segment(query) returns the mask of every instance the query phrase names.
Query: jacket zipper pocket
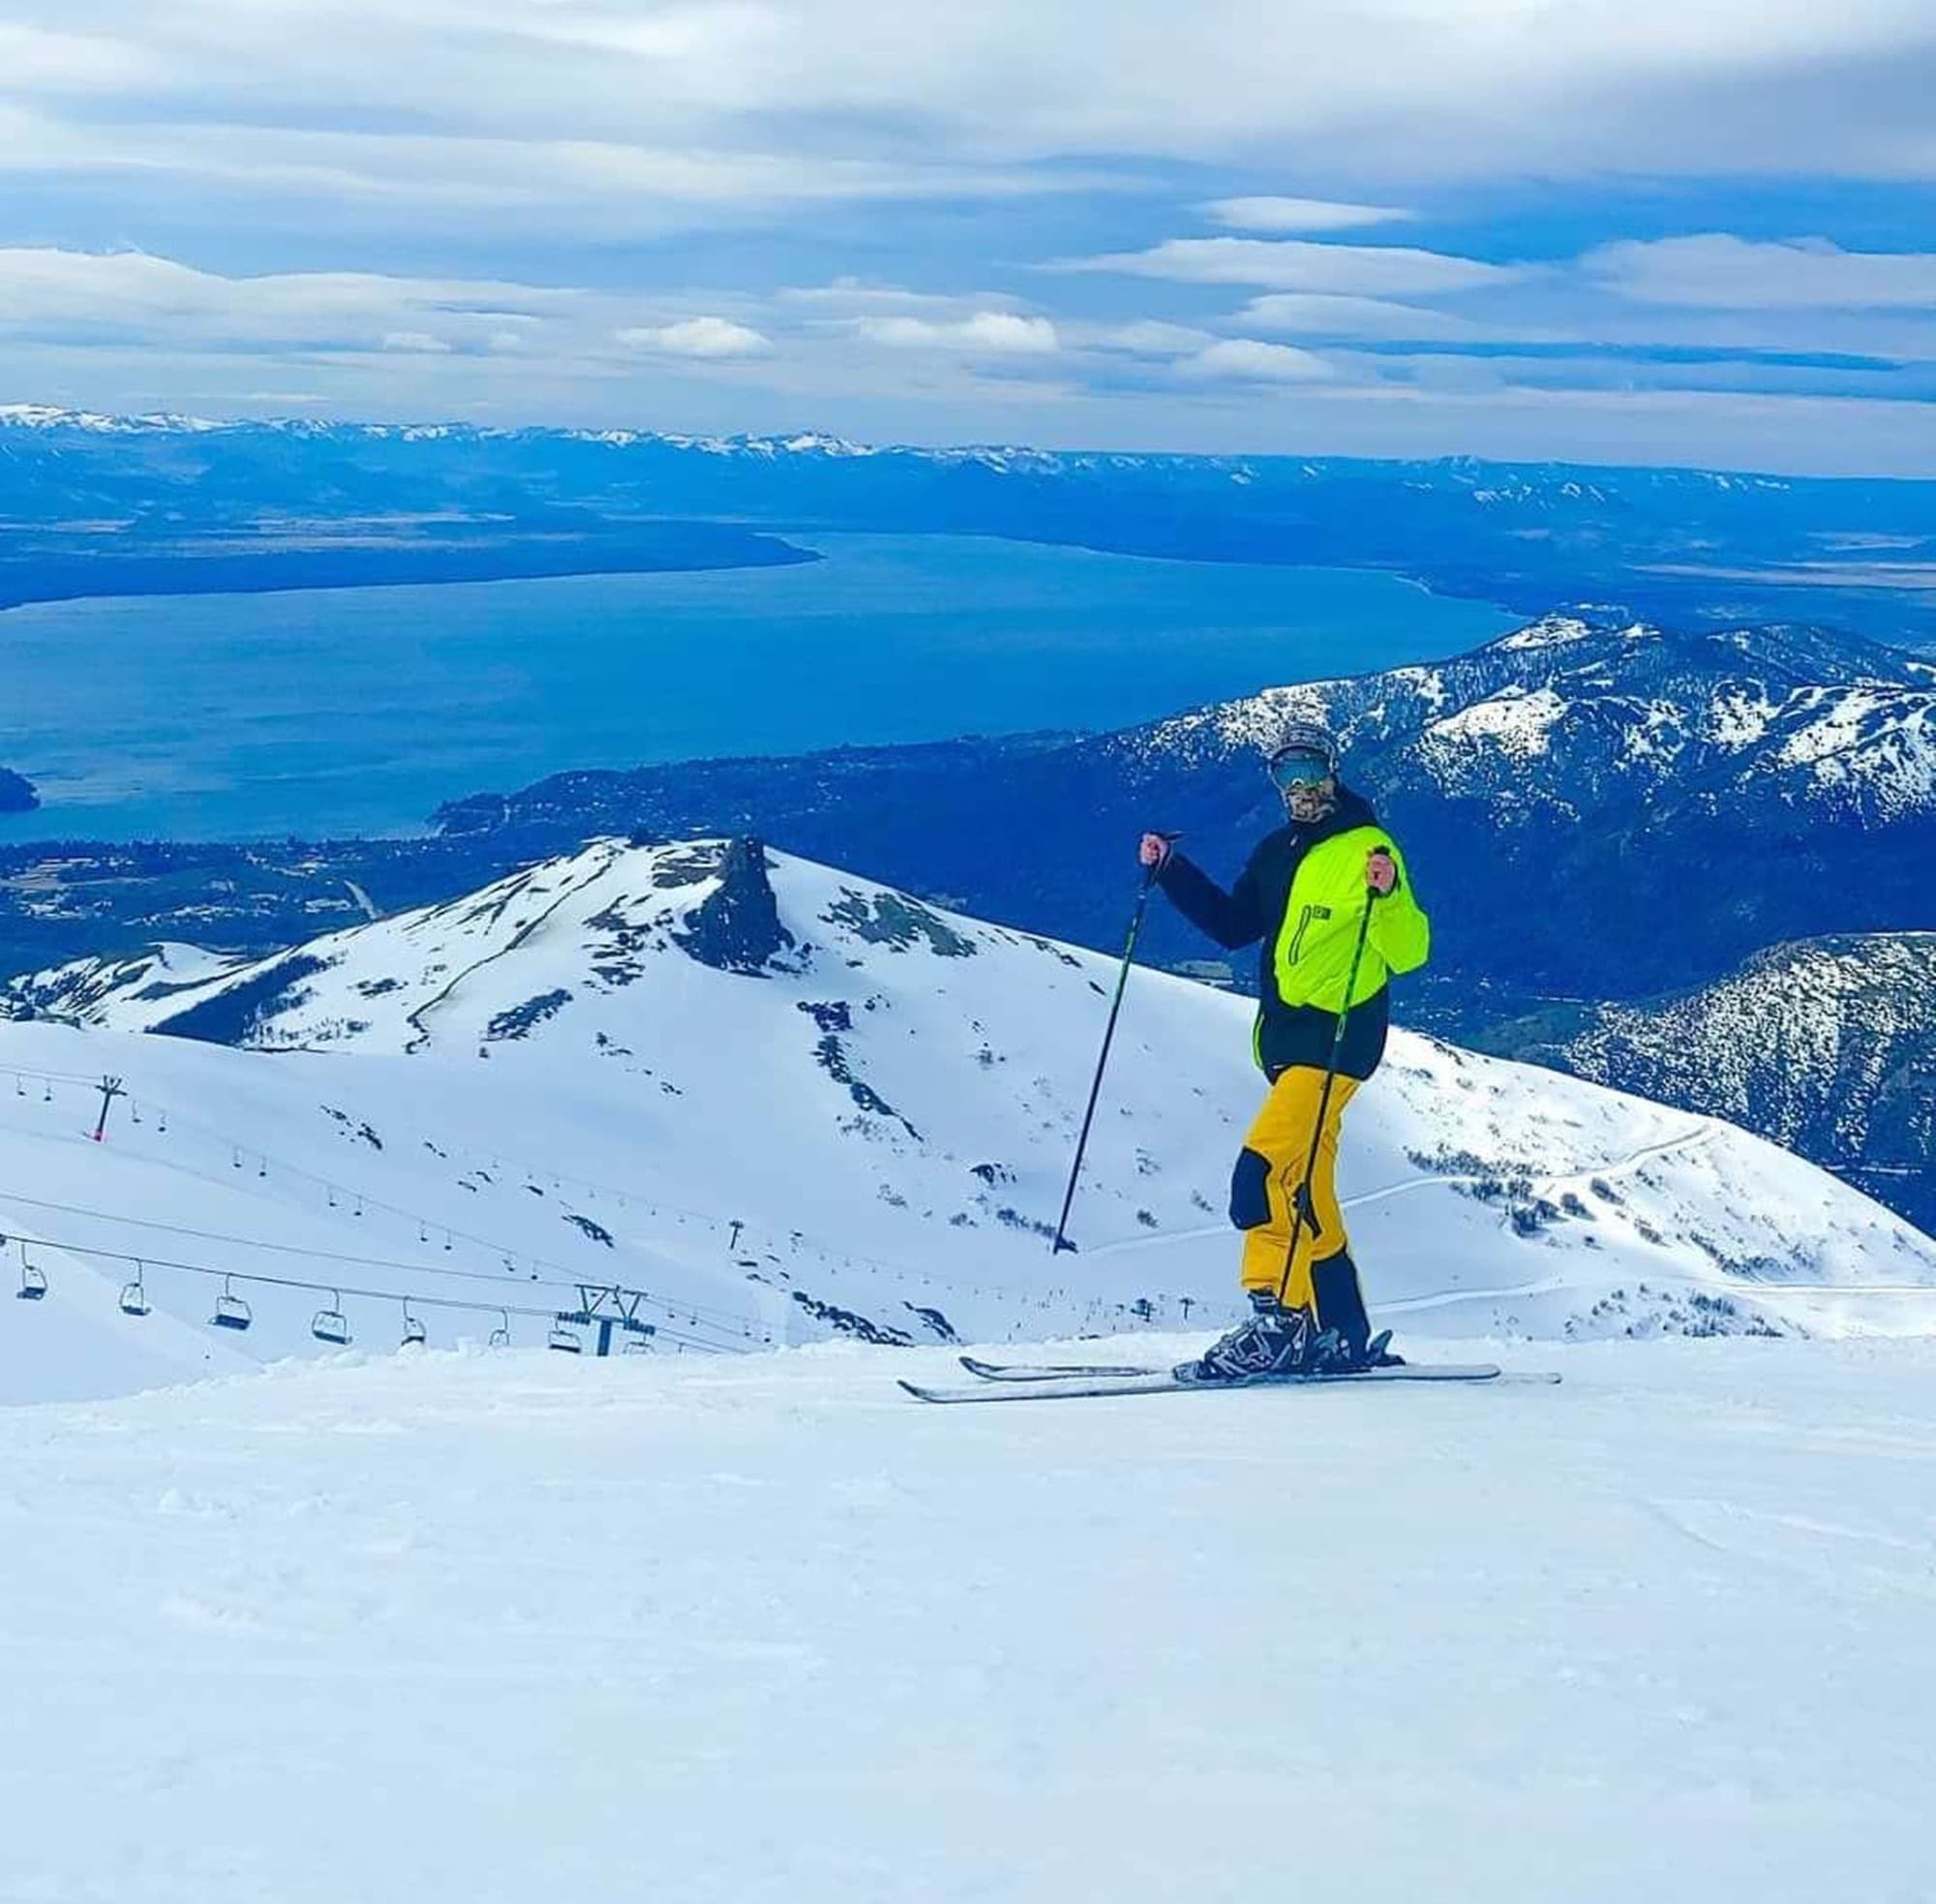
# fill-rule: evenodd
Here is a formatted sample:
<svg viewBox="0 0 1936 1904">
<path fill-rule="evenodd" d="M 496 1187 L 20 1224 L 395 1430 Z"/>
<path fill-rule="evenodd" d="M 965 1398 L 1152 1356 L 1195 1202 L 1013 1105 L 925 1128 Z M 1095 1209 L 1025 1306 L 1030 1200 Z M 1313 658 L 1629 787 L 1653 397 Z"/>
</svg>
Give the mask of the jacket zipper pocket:
<svg viewBox="0 0 1936 1904">
<path fill-rule="evenodd" d="M 1286 964 L 1294 965 L 1300 960 L 1302 947 L 1306 933 L 1314 919 L 1328 919 L 1331 915 L 1331 907 L 1307 903 L 1302 909 L 1299 922 L 1286 955 Z"/>
</svg>

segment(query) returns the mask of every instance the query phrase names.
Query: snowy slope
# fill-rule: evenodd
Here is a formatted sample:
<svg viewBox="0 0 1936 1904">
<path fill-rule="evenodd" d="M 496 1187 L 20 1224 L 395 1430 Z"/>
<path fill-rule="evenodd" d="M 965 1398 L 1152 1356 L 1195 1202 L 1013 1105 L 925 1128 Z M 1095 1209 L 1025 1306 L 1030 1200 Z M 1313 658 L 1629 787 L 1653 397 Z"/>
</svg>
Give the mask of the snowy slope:
<svg viewBox="0 0 1936 1904">
<path fill-rule="evenodd" d="M 587 1284 L 638 1291 L 658 1350 L 739 1350 L 841 1333 L 889 1342 L 994 1341 L 1220 1322 L 1232 1311 L 1233 1242 L 1221 1215 L 1229 1164 L 1257 1098 L 1244 1002 L 1164 974 L 1136 974 L 1074 1226 L 1076 1254 L 1047 1251 L 1113 974 L 1105 959 L 953 916 L 822 866 L 710 841 L 649 849 L 603 840 L 453 904 L 360 926 L 253 966 L 201 968 L 177 952 L 166 979 L 138 963 L 119 989 L 100 972 L 70 973 L 68 995 L 85 1024 L 0 1023 L 0 1228 L 26 1242 L 55 1286 L 41 1302 L 0 1302 L 0 1373 L 12 1397 L 109 1392 L 86 1340 L 60 1338 L 73 1286 L 100 1313 L 141 1257 L 156 1305 L 232 1355 L 320 1351 L 309 1325 L 318 1309 L 344 1315 L 357 1348 L 395 1346 L 413 1314 L 436 1344 L 505 1330 L 520 1344 L 540 1342 Z M 1354 1114 L 1343 1179 L 1374 1305 L 1409 1335 L 1488 1330 L 1542 1336 L 1778 1328 L 1915 1330 L 1931 1324 L 1936 1246 L 1830 1176 L 1736 1129 L 1403 1033 Z M 247 1334 L 207 1332 L 224 1270 L 256 1316 Z M 88 1142 L 103 1073 L 126 1079 L 106 1144 Z M 0 1287 L 20 1275 L 19 1243 L 0 1260 Z M 109 1315 L 117 1341 L 148 1330 Z"/>
<path fill-rule="evenodd" d="M 878 1355 L 839 1347 L 729 1363 L 568 1365 L 538 1352 L 306 1369 L 78 1408 L 0 1410 L 0 1518 L 22 1563 L 0 1570 L 0 1625 L 8 1649 L 0 1896 L 63 1904 L 1175 1904 L 1303 1899 L 1370 1904 L 1923 1904 L 1936 1881 L 1923 1812 L 1936 1672 L 1936 1350 L 1929 1345 L 1728 1343 L 1545 1346 L 1514 1357 L 1560 1369 L 1561 1388 L 1269 1392 L 928 1411 L 898 1397 Z"/>
<path fill-rule="evenodd" d="M 1710 986 L 1668 998 L 1558 1010 L 1528 1023 L 1510 1048 L 1558 1063 L 1584 1076 L 1743 1123 L 1826 1163 L 1930 1228 L 1936 1225 L 1936 932 L 1839 936 L 1774 947 Z"/>
</svg>

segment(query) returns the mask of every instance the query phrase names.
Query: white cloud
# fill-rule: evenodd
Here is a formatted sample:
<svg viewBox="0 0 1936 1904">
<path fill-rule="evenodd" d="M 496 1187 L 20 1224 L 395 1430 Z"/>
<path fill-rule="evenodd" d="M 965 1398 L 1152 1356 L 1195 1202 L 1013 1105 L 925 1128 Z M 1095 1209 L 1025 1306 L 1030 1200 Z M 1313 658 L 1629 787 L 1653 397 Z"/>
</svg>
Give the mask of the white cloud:
<svg viewBox="0 0 1936 1904">
<path fill-rule="evenodd" d="M 1268 294 L 1249 301 L 1241 316 L 1245 325 L 1293 335 L 1405 342 L 1486 341 L 1511 336 L 1527 341 L 1527 329 L 1505 329 L 1435 309 L 1372 297 L 1322 293 L 1288 292 Z"/>
<path fill-rule="evenodd" d="M 142 88 L 150 105 L 142 124 L 74 122 L 69 164 L 113 165 L 118 151 L 163 166 L 230 129 L 229 162 L 245 151 L 271 174 L 311 165 L 298 127 L 411 127 L 370 135 L 356 166 L 400 195 L 410 190 L 424 126 L 484 144 L 629 146 L 649 125 L 661 155 L 759 156 L 837 189 L 825 165 L 845 159 L 887 191 L 897 173 L 910 191 L 949 168 L 975 190 L 1059 186 L 1044 159 L 1233 161 L 1303 179 L 1572 176 L 1612 171 L 1936 176 L 1927 105 L 1936 74 L 1936 21 L 1924 0 L 1625 0 L 1618 8 L 1535 0 L 1196 0 L 1181 32 L 1173 0 L 996 0 L 884 17 L 877 0 L 682 0 L 655 8 L 605 0 L 336 0 L 311 7 L 230 0 L 10 0 L 11 43 L 30 55 L 0 61 L 10 94 L 57 97 L 76 80 Z M 781 178 L 751 181 L 793 201 Z M 758 148 L 782 124 L 785 144 Z"/>
<path fill-rule="evenodd" d="M 1334 368 L 1321 357 L 1297 348 L 1251 339 L 1237 338 L 1214 342 L 1184 362 L 1181 369 L 1190 377 L 1207 379 L 1279 383 L 1305 383 L 1327 380 L 1335 376 Z"/>
<path fill-rule="evenodd" d="M 1330 244 L 1309 241 L 1220 237 L 1168 239 L 1145 251 L 1064 261 L 1063 269 L 1124 274 L 1187 283 L 1227 285 L 1327 293 L 1395 295 L 1454 291 L 1511 284 L 1527 275 L 1522 269 L 1412 248 Z"/>
<path fill-rule="evenodd" d="M 845 275 L 826 285 L 783 288 L 777 295 L 782 302 L 836 315 L 932 314 L 999 306 L 1000 300 L 985 296 L 969 302 L 965 307 L 960 299 L 945 294 L 918 291 L 902 286 L 880 284 Z"/>
<path fill-rule="evenodd" d="M 633 348 L 668 355 L 711 360 L 745 358 L 766 354 L 771 348 L 771 340 L 752 327 L 708 314 L 658 326 L 628 326 L 616 333 L 620 342 Z"/>
<path fill-rule="evenodd" d="M 1203 208 L 1213 222 L 1231 229 L 1263 232 L 1319 232 L 1348 229 L 1409 220 L 1414 214 L 1402 208 L 1273 196 L 1231 197 L 1211 202 Z"/>
<path fill-rule="evenodd" d="M 771 216 L 804 205 L 1109 190 L 1109 176 L 1072 168 L 1041 173 L 1019 166 L 949 161 L 934 153 L 904 160 L 727 144 L 677 146 L 518 129 L 477 130 L 466 112 L 462 131 L 369 131 L 261 123 L 257 120 L 133 122 L 76 118 L 0 100 L 0 172 L 42 180 L 118 178 L 138 183 L 146 199 L 166 194 L 196 204 L 217 196 L 326 205 L 332 219 L 403 228 L 420 240 L 427 218 L 442 227 L 501 229 L 507 214 L 544 215 L 553 236 L 631 236 Z"/>
<path fill-rule="evenodd" d="M 771 348 L 767 336 L 749 324 L 714 313 L 666 316 L 662 299 L 643 300 L 615 292 L 456 279 L 417 279 L 367 273 L 291 273 L 229 277 L 140 253 L 88 254 L 48 249 L 0 248 L 0 337 L 26 337 L 101 348 L 129 343 L 155 350 L 243 351 L 268 355 L 371 352 L 399 357 L 519 357 L 583 364 L 621 363 L 621 351 L 721 361 L 762 355 Z"/>
<path fill-rule="evenodd" d="M 144 337 L 383 348 L 391 336 L 409 334 L 454 348 L 483 341 L 490 331 L 560 317 L 572 306 L 577 293 L 490 281 L 413 279 L 367 273 L 320 272 L 226 277 L 140 252 L 99 254 L 23 247 L 0 249 L 0 333 L 122 334 Z"/>
<path fill-rule="evenodd" d="M 1097 348 L 1151 356 L 1175 356 L 1200 348 L 1213 341 L 1213 335 L 1199 328 L 1156 320 L 1144 320 L 1102 329 L 1087 341 Z"/>
<path fill-rule="evenodd" d="M 11 92 L 86 93 L 135 90 L 161 80 L 166 72 L 164 63 L 135 42 L 114 37 L 82 35 L 15 22 L 0 21 L 0 82 Z"/>
<path fill-rule="evenodd" d="M 1727 234 L 1709 234 L 1656 241 L 1626 241 L 1604 246 L 1581 260 L 1588 273 L 1629 299 L 1645 303 L 1726 310 L 1794 310 L 1936 309 L 1936 253 L 1879 254 L 1844 252 L 1823 238 L 1757 243 Z"/>
<path fill-rule="evenodd" d="M 855 320 L 854 328 L 870 342 L 895 348 L 935 349 L 1014 356 L 1050 356 L 1059 350 L 1060 341 L 1054 324 L 1047 318 L 985 309 L 956 320 L 937 320 L 907 316 L 864 317 Z"/>
</svg>

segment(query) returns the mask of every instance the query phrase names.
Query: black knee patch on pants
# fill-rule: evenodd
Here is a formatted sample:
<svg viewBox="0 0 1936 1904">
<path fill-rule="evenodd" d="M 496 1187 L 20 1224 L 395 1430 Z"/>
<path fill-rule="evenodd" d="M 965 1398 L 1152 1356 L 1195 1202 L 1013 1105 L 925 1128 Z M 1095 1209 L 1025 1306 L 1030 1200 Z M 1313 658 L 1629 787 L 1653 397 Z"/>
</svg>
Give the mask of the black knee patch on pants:
<svg viewBox="0 0 1936 1904">
<path fill-rule="evenodd" d="M 1356 1352 L 1362 1353 L 1371 1336 L 1370 1324 L 1355 1266 L 1347 1251 L 1312 1264 L 1312 1277 L 1319 1328 L 1336 1330 Z"/>
<path fill-rule="evenodd" d="M 1241 1151 L 1232 1173 L 1229 1207 L 1230 1222 L 1236 1227 L 1245 1231 L 1262 1226 L 1270 1221 L 1268 1189 L 1271 1173 L 1271 1164 L 1264 1156 L 1247 1147 Z"/>
</svg>

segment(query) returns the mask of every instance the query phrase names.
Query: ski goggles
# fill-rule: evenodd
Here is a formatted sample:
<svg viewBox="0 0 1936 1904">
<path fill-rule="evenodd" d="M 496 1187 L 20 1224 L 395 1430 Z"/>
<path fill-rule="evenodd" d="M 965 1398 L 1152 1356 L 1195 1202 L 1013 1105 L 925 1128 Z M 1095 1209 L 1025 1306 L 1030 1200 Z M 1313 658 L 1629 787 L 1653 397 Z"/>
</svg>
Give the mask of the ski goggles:
<svg viewBox="0 0 1936 1904">
<path fill-rule="evenodd" d="M 1316 786 L 1332 778 L 1333 768 L 1329 757 L 1320 750 L 1291 746 L 1270 757 L 1268 768 L 1269 776 L 1280 792 L 1286 794 L 1299 788 Z"/>
</svg>

